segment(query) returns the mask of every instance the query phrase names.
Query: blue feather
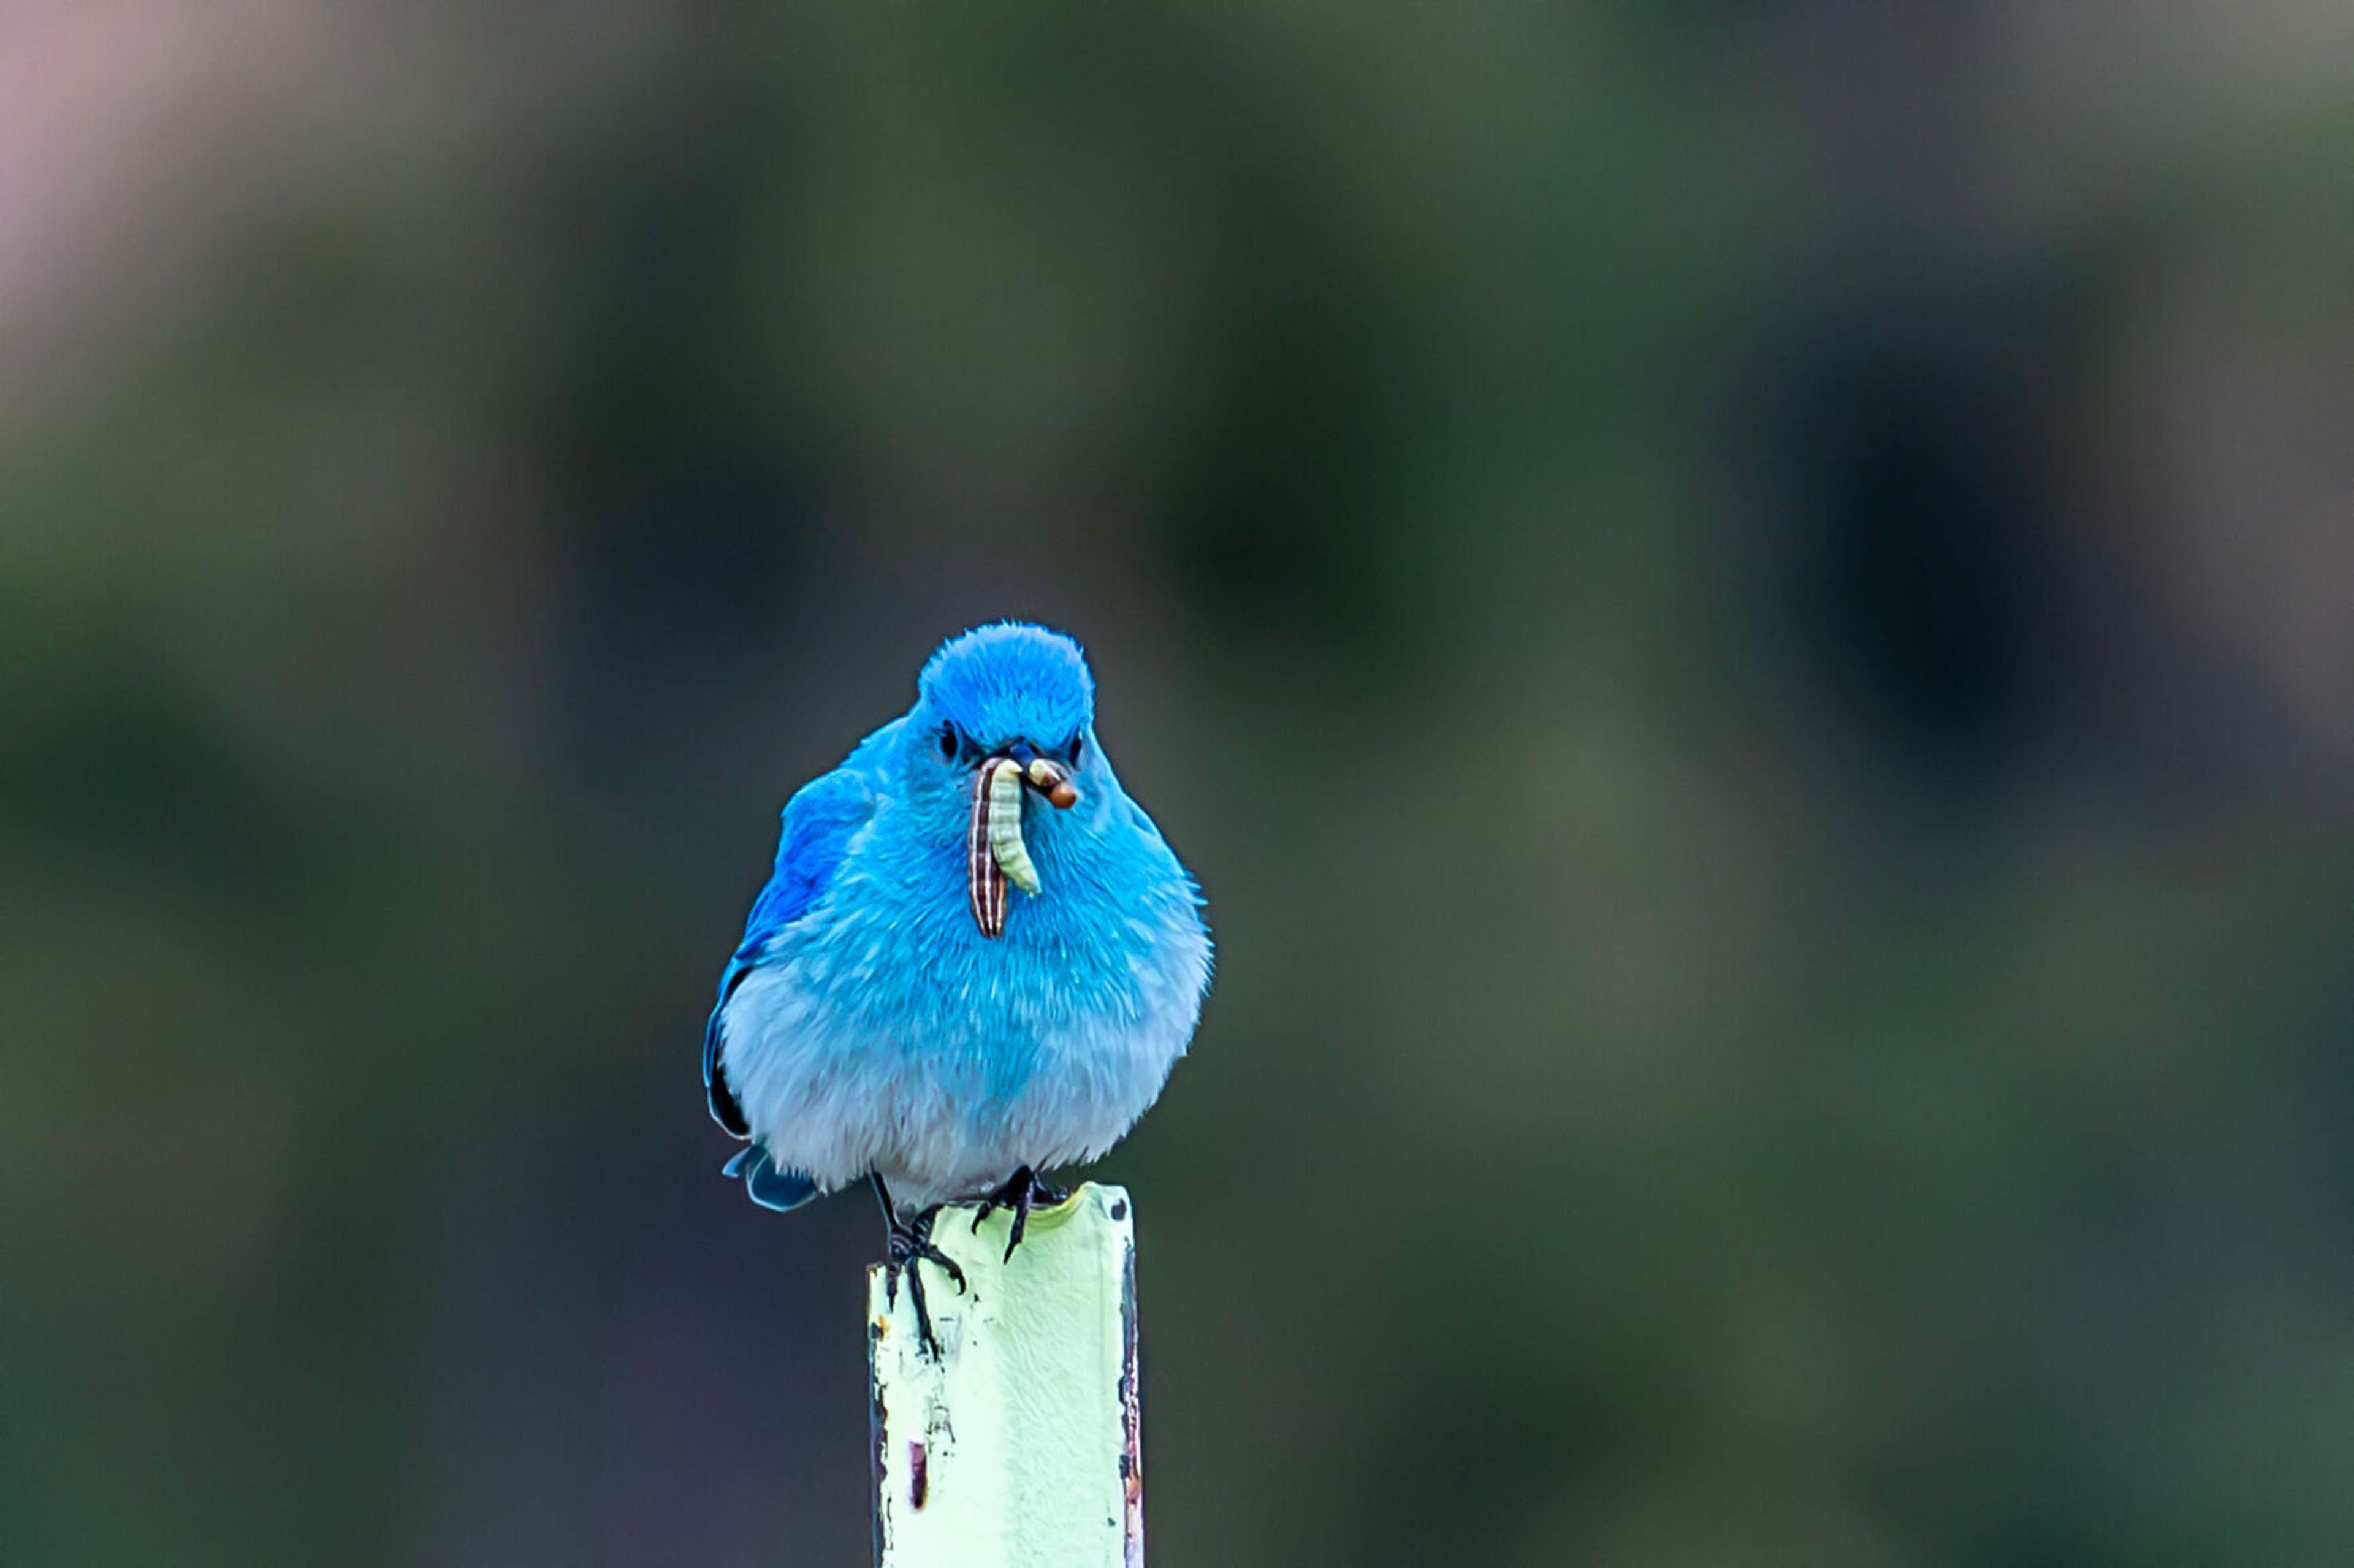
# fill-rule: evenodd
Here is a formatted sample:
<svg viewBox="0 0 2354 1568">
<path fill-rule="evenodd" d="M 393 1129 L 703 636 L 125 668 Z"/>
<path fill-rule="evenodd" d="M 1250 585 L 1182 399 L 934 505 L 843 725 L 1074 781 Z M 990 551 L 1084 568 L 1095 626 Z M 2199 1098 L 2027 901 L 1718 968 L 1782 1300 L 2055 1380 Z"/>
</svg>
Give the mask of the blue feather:
<svg viewBox="0 0 2354 1568">
<path fill-rule="evenodd" d="M 1193 1032 L 1210 976 L 1211 950 L 1197 888 L 1149 816 L 1126 792 L 1094 732 L 1094 683 L 1076 643 L 1040 628 L 1007 623 L 950 639 L 923 668 L 910 711 L 879 728 L 786 806 L 776 862 L 725 972 L 705 1040 L 705 1076 L 712 1115 L 753 1145 L 729 1164 L 756 1201 L 778 1209 L 879 1174 L 902 1205 L 917 1209 L 991 1190 L 1023 1165 L 1038 1170 L 1097 1157 L 1151 1104 Z M 1019 827 L 1040 891 L 1014 893 L 997 936 L 979 930 L 968 904 L 974 788 L 982 758 L 1023 746 L 1063 761 L 1078 797 L 1066 810 L 1023 793 Z"/>
<path fill-rule="evenodd" d="M 842 863 L 848 840 L 872 811 L 874 798 L 866 780 L 846 767 L 822 775 L 795 793 L 782 812 L 779 849 L 771 876 L 754 904 L 737 948 L 722 975 L 717 1001 L 706 1024 L 703 1067 L 709 1112 L 732 1136 L 749 1137 L 749 1128 L 724 1075 L 725 1017 L 729 999 L 777 935 L 805 912 L 824 889 Z"/>
<path fill-rule="evenodd" d="M 816 1186 L 807 1177 L 778 1169 L 766 1150 L 755 1145 L 738 1151 L 723 1168 L 724 1174 L 744 1180 L 753 1202 L 777 1212 L 790 1212 L 817 1196 Z"/>
</svg>

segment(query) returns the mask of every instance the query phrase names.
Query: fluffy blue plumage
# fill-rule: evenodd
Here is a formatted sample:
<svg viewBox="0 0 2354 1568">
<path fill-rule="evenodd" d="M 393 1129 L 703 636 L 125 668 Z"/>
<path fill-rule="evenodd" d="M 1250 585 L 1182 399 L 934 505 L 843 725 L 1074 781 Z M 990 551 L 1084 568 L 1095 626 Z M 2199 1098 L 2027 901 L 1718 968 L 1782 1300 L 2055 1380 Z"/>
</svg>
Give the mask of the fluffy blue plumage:
<svg viewBox="0 0 2354 1568">
<path fill-rule="evenodd" d="M 876 1174 L 907 1209 L 987 1193 L 1025 1166 L 1038 1171 L 1100 1156 L 1151 1103 L 1192 1034 L 1209 978 L 1210 947 L 1195 885 L 1144 811 L 1128 798 L 1093 735 L 1093 681 L 1076 644 L 1035 626 L 1002 624 L 968 632 L 945 643 L 922 670 L 915 706 L 863 740 L 841 767 L 807 784 L 786 806 L 774 872 L 754 905 L 705 1033 L 705 1077 L 714 1118 L 753 1145 L 727 1165 L 757 1202 L 779 1210 Z M 1025 787 L 1019 824 L 1041 891 L 1012 894 L 1001 936 L 985 935 L 968 903 L 975 871 L 975 780 L 987 761 L 1011 757 L 1026 768 L 1034 752 L 1041 779 L 1066 772 L 1078 798 L 1066 810 Z"/>
</svg>

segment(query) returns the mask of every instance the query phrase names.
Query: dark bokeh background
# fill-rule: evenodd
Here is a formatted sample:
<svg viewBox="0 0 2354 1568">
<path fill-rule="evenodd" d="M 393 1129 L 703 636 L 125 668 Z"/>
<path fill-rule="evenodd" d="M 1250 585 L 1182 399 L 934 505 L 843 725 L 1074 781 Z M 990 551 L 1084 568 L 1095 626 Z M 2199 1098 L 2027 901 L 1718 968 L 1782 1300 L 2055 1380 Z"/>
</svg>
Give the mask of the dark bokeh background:
<svg viewBox="0 0 2354 1568">
<path fill-rule="evenodd" d="M 1066 626 L 1091 647 L 1107 744 L 1208 889 L 1222 969 L 1193 1058 L 1106 1171 L 1140 1199 L 1155 1564 L 2195 1564 L 2342 1561 L 2354 1542 L 2354 329 L 2347 11 L 2264 0 L 1407 7 L 1075 5 L 349 6 L 312 0 L 0 3 L 0 1552 L 6 1564 L 854 1564 L 867 1552 L 860 1290 L 877 1226 L 854 1197 L 781 1222 L 723 1182 L 695 1067 L 704 1012 L 791 789 L 902 705 L 938 638 L 1005 614 Z"/>
</svg>

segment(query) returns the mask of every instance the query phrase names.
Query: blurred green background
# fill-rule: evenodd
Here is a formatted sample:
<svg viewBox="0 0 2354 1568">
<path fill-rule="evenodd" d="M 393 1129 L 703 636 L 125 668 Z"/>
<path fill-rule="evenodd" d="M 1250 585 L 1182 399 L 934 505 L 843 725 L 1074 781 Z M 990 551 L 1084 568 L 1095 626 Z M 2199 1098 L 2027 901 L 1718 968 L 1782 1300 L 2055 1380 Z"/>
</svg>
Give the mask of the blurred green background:
<svg viewBox="0 0 2354 1568">
<path fill-rule="evenodd" d="M 1139 1194 L 1155 1564 L 2279 1564 L 2354 1560 L 2354 185 L 2353 12 L 2272 0 L 1770 5 L 331 5 L 325 0 L 0 2 L 0 1563 L 854 1564 L 868 1553 L 861 1273 L 879 1228 L 855 1195 L 781 1222 L 725 1183 L 695 1071 L 703 1018 L 791 789 L 900 706 L 938 638 L 1007 614 L 1068 628 L 1093 653 L 1105 743 L 1207 888 L 1221 969 L 1193 1056 L 1104 1173 Z"/>
</svg>

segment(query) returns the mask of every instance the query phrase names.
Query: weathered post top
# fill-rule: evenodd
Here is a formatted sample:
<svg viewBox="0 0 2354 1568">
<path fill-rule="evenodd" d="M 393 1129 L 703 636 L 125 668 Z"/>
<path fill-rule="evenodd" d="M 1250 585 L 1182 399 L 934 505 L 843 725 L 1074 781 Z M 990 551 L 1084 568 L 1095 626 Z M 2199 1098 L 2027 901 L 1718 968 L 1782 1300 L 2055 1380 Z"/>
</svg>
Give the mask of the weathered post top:
<svg viewBox="0 0 2354 1568">
<path fill-rule="evenodd" d="M 1011 1215 L 996 1212 L 974 1229 L 970 1208 L 942 1210 L 932 1240 L 961 1267 L 969 1286 L 964 1293 L 926 1263 L 927 1300 L 939 1346 L 937 1361 L 918 1345 L 914 1310 L 904 1282 L 895 1291 L 883 1266 L 869 1268 L 869 1320 L 876 1505 L 876 1554 L 881 1568 L 1135 1568 L 1143 1563 L 1136 1361 L 1133 1214 L 1124 1189 L 1086 1183 L 1058 1206 L 1032 1213 L 1021 1247 L 1006 1261 Z"/>
</svg>

